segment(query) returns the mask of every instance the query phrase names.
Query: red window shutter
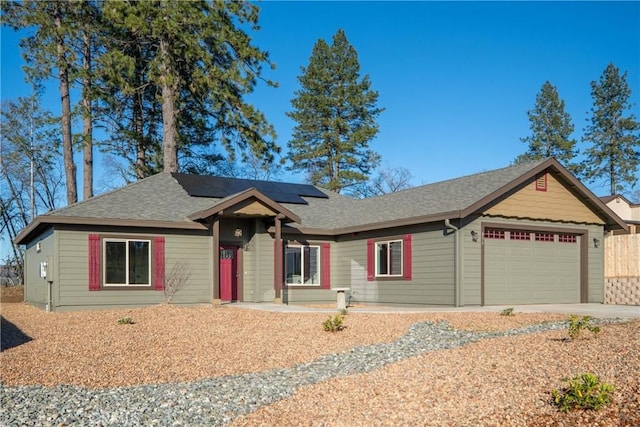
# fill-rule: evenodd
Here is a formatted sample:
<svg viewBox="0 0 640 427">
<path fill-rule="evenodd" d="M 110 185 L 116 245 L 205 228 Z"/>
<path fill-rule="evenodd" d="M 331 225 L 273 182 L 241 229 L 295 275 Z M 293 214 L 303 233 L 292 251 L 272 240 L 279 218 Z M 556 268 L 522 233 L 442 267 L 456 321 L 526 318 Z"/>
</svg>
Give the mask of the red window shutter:
<svg viewBox="0 0 640 427">
<path fill-rule="evenodd" d="M 375 276 L 374 271 L 375 267 L 374 250 L 374 241 L 370 239 L 367 242 L 367 281 L 373 281 Z"/>
<path fill-rule="evenodd" d="M 403 245 L 403 275 L 405 280 L 412 280 L 412 235 L 408 234 L 404 236 Z"/>
<path fill-rule="evenodd" d="M 330 243 L 323 243 L 321 246 L 321 289 L 331 289 L 331 284 L 330 276 L 331 270 L 330 247 Z"/>
<path fill-rule="evenodd" d="M 165 284 L 165 238 L 160 236 L 154 238 L 153 255 L 153 286 L 155 290 L 164 290 Z"/>
<path fill-rule="evenodd" d="M 88 239 L 88 273 L 89 291 L 100 291 L 100 237 L 96 234 L 89 234 Z"/>
</svg>

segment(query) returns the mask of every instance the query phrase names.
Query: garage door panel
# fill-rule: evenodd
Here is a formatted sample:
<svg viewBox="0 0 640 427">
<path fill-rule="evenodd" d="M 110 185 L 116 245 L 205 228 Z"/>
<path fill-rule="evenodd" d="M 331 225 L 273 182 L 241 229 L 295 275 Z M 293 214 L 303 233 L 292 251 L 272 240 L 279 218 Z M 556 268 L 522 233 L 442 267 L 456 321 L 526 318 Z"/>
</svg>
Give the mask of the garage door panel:
<svg viewBox="0 0 640 427">
<path fill-rule="evenodd" d="M 578 242 L 560 242 L 556 234 L 554 241 L 520 240 L 511 240 L 509 232 L 505 230 L 505 239 L 485 238 L 483 242 L 485 282 L 484 291 L 484 303 L 490 305 L 550 303 L 576 303 L 580 301 L 580 255 Z"/>
</svg>

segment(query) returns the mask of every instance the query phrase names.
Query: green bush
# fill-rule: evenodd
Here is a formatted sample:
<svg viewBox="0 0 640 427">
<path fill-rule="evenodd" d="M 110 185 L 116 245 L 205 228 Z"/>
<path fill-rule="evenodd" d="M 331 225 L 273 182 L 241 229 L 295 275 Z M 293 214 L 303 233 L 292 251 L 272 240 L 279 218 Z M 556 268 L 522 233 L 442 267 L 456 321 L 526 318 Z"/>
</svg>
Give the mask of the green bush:
<svg viewBox="0 0 640 427">
<path fill-rule="evenodd" d="M 569 328 L 568 333 L 570 338 L 573 340 L 579 337 L 583 329 L 586 329 L 590 331 L 594 334 L 600 333 L 600 327 L 591 325 L 592 316 L 581 316 L 583 317 L 571 314 L 568 320 L 569 324 Z"/>
<path fill-rule="evenodd" d="M 503 316 L 513 316 L 514 314 L 513 312 L 514 308 L 510 307 L 512 308 L 506 308 L 501 311 L 500 315 Z"/>
<path fill-rule="evenodd" d="M 129 317 L 123 317 L 118 320 L 118 324 L 134 324 L 133 320 Z"/>
<path fill-rule="evenodd" d="M 328 332 L 336 332 L 341 330 L 345 328 L 344 324 L 344 317 L 342 314 L 338 314 L 334 316 L 329 316 L 323 323 L 323 329 Z"/>
<path fill-rule="evenodd" d="M 584 409 L 597 410 L 607 404 L 611 401 L 611 394 L 614 390 L 614 386 L 610 384 L 602 382 L 596 375 L 589 373 L 584 373 L 567 380 L 567 386 L 561 390 L 554 389 L 552 392 L 553 401 L 562 411 L 566 412 L 572 409 Z"/>
<path fill-rule="evenodd" d="M 346 308 L 342 308 L 338 310 L 339 313 L 344 316 L 348 314 L 348 310 Z"/>
</svg>

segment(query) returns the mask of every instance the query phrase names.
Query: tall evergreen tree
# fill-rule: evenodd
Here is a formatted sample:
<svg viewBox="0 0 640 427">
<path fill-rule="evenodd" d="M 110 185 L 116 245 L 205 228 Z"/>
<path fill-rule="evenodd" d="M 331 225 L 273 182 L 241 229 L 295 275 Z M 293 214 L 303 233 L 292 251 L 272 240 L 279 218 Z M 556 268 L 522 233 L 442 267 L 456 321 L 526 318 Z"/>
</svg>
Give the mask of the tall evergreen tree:
<svg viewBox="0 0 640 427">
<path fill-rule="evenodd" d="M 271 66 L 267 53 L 252 45 L 250 37 L 242 28 L 257 29 L 258 7 L 248 2 L 194 1 L 189 2 L 170 0 L 160 2 L 147 0 L 137 1 L 108 0 L 105 5 L 105 15 L 119 31 L 145 48 L 142 54 L 145 59 L 142 78 L 145 84 L 157 87 L 161 102 L 163 154 L 162 163 L 165 171 L 178 171 L 179 152 L 189 145 L 209 145 L 215 137 L 233 159 L 237 150 L 257 156 L 267 163 L 273 161 L 273 153 L 280 151 L 275 142 L 275 132 L 262 113 L 244 101 L 244 97 L 252 91 L 261 75 L 263 63 Z M 124 50 L 119 54 L 111 56 L 110 60 L 120 69 L 134 70 L 138 53 Z M 131 82 L 130 88 L 137 87 Z"/>
<path fill-rule="evenodd" d="M 634 114 L 627 112 L 634 106 L 629 100 L 631 93 L 627 80 L 627 71 L 621 75 L 619 69 L 611 62 L 606 68 L 598 81 L 591 81 L 591 92 L 594 103 L 591 109 L 590 123 L 585 130 L 583 141 L 593 144 L 585 150 L 586 158 L 583 163 L 583 177 L 590 182 L 594 182 L 606 176 L 609 182 L 611 195 L 624 191 L 626 185 L 633 187 L 638 183 L 638 169 L 640 165 L 640 136 L 638 132 L 640 126 Z"/>
<path fill-rule="evenodd" d="M 565 110 L 565 103 L 558 95 L 557 88 L 548 81 L 546 81 L 537 95 L 534 108 L 526 113 L 530 122 L 531 135 L 520 140 L 528 144 L 528 150 L 516 158 L 515 163 L 541 159 L 549 157 L 554 157 L 566 166 L 569 170 L 576 171 L 576 165 L 571 162 L 576 155 L 576 141 L 570 137 L 574 130 L 570 115 Z"/>
<path fill-rule="evenodd" d="M 366 181 L 370 172 L 379 164 L 380 156 L 369 148 L 369 143 L 376 135 L 379 129 L 376 119 L 383 109 L 376 106 L 378 93 L 372 90 L 368 74 L 360 78 L 360 67 L 356 50 L 349 43 L 344 32 L 340 28 L 333 37 L 333 43 L 329 46 L 322 38 L 315 43 L 307 68 L 302 67 L 302 73 L 298 78 L 302 89 L 295 91 L 295 98 L 291 101 L 294 110 L 286 114 L 297 122 L 289 145 L 290 170 L 306 171 L 310 182 L 337 192 Z"/>
</svg>

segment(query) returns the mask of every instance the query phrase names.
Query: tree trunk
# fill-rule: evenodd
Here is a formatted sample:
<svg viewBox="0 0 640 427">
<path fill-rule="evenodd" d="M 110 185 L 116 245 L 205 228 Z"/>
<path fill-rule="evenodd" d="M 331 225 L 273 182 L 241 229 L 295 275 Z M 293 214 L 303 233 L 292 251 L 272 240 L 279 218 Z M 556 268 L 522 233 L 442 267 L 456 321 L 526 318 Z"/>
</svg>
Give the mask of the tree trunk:
<svg viewBox="0 0 640 427">
<path fill-rule="evenodd" d="M 134 94 L 133 107 L 133 122 L 135 138 L 136 161 L 135 166 L 135 171 L 137 179 L 143 179 L 146 174 L 146 161 L 144 128 L 142 100 L 143 94 L 141 88 Z"/>
<path fill-rule="evenodd" d="M 66 56 L 64 52 L 64 40 L 59 36 L 56 41 L 58 59 L 58 70 L 59 74 L 62 116 L 61 121 L 62 127 L 63 156 L 65 168 L 67 203 L 69 205 L 77 202 L 77 193 L 76 166 L 73 157 L 73 153 L 71 127 L 71 114 L 68 67 Z M 61 34 L 62 21 L 60 14 L 61 12 L 58 8 L 54 19 L 56 27 Z"/>
<path fill-rule="evenodd" d="M 160 43 L 160 53 L 164 63 L 162 70 L 161 82 L 162 86 L 162 105 L 163 127 L 163 168 L 165 172 L 177 172 L 178 168 L 177 153 L 177 132 L 175 100 L 176 91 L 175 85 L 172 81 L 172 76 L 169 75 L 169 67 L 166 60 L 168 56 L 166 43 L 163 39 Z"/>
<path fill-rule="evenodd" d="M 85 75 L 83 81 L 83 161 L 83 201 L 93 197 L 93 149 L 92 126 L 92 108 L 90 95 L 91 85 L 91 47 L 89 35 L 84 33 L 84 67 Z"/>
</svg>

